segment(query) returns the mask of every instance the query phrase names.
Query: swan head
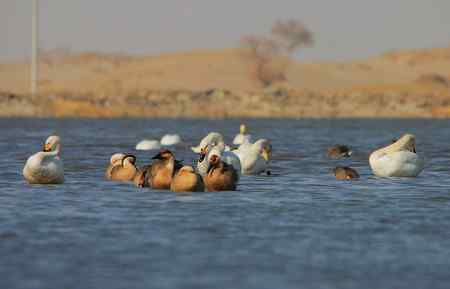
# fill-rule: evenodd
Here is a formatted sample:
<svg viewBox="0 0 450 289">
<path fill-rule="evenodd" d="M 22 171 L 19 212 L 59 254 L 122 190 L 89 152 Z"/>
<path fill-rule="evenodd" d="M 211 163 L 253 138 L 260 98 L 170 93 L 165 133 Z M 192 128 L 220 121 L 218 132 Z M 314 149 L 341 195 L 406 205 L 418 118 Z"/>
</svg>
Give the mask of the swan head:
<svg viewBox="0 0 450 289">
<path fill-rule="evenodd" d="M 158 160 L 168 160 L 173 158 L 173 154 L 170 150 L 166 149 L 163 149 L 156 155 L 151 159 Z"/>
<path fill-rule="evenodd" d="M 56 150 L 59 149 L 60 143 L 60 137 L 58 136 L 49 136 L 46 140 L 43 147 L 43 151 L 46 152 L 51 152 Z"/>
<path fill-rule="evenodd" d="M 390 153 L 388 152 L 405 151 L 409 151 L 415 153 L 416 153 L 415 138 L 415 136 L 411 134 L 405 134 L 401 137 L 395 142 L 389 146 L 385 148 L 385 152 Z"/>
<path fill-rule="evenodd" d="M 259 151 L 260 154 L 263 159 L 267 162 L 271 159 L 272 155 L 272 146 L 269 140 L 265 139 L 260 139 L 262 140 L 259 140 L 254 144 Z"/>
<path fill-rule="evenodd" d="M 114 165 L 122 161 L 125 156 L 125 154 L 121 153 L 116 153 L 112 155 L 110 159 L 110 164 L 113 165 Z"/>
<path fill-rule="evenodd" d="M 128 155 L 124 155 L 122 159 L 122 166 L 124 167 L 131 166 L 129 165 L 134 166 L 135 166 L 136 162 L 136 156 L 130 154 Z"/>
<path fill-rule="evenodd" d="M 201 149 L 205 147 L 210 144 L 211 144 L 214 146 L 224 142 L 223 136 L 219 133 L 215 132 L 211 132 L 201 140 L 199 146 L 190 148 L 196 153 L 200 153 Z"/>
<path fill-rule="evenodd" d="M 247 132 L 247 128 L 245 124 L 241 124 L 240 127 L 240 134 L 245 135 Z"/>
</svg>

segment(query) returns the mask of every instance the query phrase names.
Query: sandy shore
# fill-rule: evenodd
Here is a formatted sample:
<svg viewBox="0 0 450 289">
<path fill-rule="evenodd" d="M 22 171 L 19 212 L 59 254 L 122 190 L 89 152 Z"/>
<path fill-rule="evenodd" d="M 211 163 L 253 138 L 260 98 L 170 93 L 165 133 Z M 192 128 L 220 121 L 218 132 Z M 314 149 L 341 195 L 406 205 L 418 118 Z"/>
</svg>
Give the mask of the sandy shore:
<svg viewBox="0 0 450 289">
<path fill-rule="evenodd" d="M 176 117 L 210 118 L 245 117 L 307 118 L 336 117 L 396 117 L 443 118 L 450 117 L 450 47 L 425 50 L 396 52 L 365 60 L 345 62 L 290 63 L 286 71 L 286 80 L 282 83 L 276 83 L 268 87 L 263 87 L 254 74 L 255 65 L 241 49 L 229 49 L 134 57 L 96 53 L 84 53 L 72 55 L 43 55 L 41 63 L 40 96 L 29 97 L 29 65 L 25 63 L 0 64 L 0 116 L 7 117 L 17 116 L 30 117 Z"/>
</svg>

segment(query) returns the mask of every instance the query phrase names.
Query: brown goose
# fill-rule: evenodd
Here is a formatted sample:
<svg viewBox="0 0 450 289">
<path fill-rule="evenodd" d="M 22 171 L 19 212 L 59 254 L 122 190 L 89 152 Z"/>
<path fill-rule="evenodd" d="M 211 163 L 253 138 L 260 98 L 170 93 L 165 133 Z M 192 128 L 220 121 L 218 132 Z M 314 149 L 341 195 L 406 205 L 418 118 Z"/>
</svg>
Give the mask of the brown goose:
<svg viewBox="0 0 450 289">
<path fill-rule="evenodd" d="M 166 149 L 162 149 L 157 155 L 152 158 L 154 160 L 151 166 L 147 171 L 147 180 L 151 188 L 158 189 L 169 189 L 173 178 L 179 169 L 182 167 L 181 162 L 177 161 L 171 151 Z"/>
<path fill-rule="evenodd" d="M 204 191 L 204 185 L 202 177 L 196 173 L 192 166 L 183 166 L 174 176 L 171 183 L 170 190 L 174 192 L 200 192 Z"/>
<path fill-rule="evenodd" d="M 236 171 L 232 166 L 225 163 L 221 161 L 220 157 L 216 155 L 212 155 L 209 160 L 209 167 L 207 173 L 204 177 L 204 181 L 207 191 L 231 191 L 236 190 L 238 179 L 238 175 Z"/>
<path fill-rule="evenodd" d="M 359 178 L 359 174 L 358 173 L 355 169 L 348 167 L 343 167 L 339 166 L 333 169 L 334 176 L 335 174 L 336 179 L 340 180 L 344 180 L 355 179 Z"/>
<path fill-rule="evenodd" d="M 126 181 L 133 181 L 134 177 L 137 172 L 137 168 L 135 164 L 136 162 L 136 157 L 133 155 L 125 155 L 122 160 L 120 165 L 117 165 L 112 168 L 111 173 L 111 180 L 128 182 Z"/>
</svg>

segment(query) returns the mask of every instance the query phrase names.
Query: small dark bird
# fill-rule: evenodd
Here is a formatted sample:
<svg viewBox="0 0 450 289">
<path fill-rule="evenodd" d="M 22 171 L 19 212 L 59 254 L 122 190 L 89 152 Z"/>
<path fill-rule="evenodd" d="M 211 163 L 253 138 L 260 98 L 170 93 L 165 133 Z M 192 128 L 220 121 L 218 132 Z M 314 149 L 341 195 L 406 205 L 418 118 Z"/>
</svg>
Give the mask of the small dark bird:
<svg viewBox="0 0 450 289">
<path fill-rule="evenodd" d="M 351 150 L 348 146 L 344 145 L 335 145 L 329 148 L 328 147 L 327 154 L 328 156 L 334 158 L 349 157 L 352 155 L 352 151 Z"/>
<path fill-rule="evenodd" d="M 348 167 L 343 167 L 339 166 L 333 169 L 334 176 L 335 174 L 336 179 L 341 180 L 347 180 L 360 178 L 358 173 L 355 169 Z"/>
</svg>

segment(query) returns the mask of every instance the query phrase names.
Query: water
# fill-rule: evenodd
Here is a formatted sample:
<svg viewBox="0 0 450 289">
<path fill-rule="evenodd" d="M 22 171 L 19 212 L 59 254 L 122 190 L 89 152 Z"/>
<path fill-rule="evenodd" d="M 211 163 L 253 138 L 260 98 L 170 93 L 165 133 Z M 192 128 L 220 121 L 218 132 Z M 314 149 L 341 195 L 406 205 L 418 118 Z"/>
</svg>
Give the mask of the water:
<svg viewBox="0 0 450 289">
<path fill-rule="evenodd" d="M 113 152 L 134 152 L 134 145 L 143 138 L 159 137 L 166 132 L 180 133 L 187 145 L 175 148 L 176 156 L 189 164 L 197 157 L 188 148 L 209 131 L 220 131 L 231 141 L 240 121 L 173 120 L 0 120 L 0 147 L 3 157 L 0 167 L 0 288 L 278 288 L 448 288 L 450 280 L 450 142 L 449 121 L 426 120 L 246 120 L 252 134 L 272 139 L 274 154 L 271 177 L 255 176 L 243 177 L 236 192 L 180 194 L 139 189 L 127 184 L 113 183 L 103 180 L 104 169 Z M 367 162 L 368 152 L 407 131 L 417 135 L 417 150 L 427 158 L 427 168 L 417 179 L 380 179 L 372 176 Z M 40 149 L 45 138 L 53 132 L 62 136 L 66 183 L 59 186 L 31 186 L 25 183 L 21 173 L 26 157 Z M 325 154 L 327 146 L 338 143 L 350 144 L 355 151 L 352 160 L 329 160 Z M 337 164 L 351 165 L 361 173 L 361 179 L 353 182 L 335 180 L 330 171 Z M 139 164 L 147 164 L 153 154 L 148 152 L 136 152 Z"/>
</svg>

